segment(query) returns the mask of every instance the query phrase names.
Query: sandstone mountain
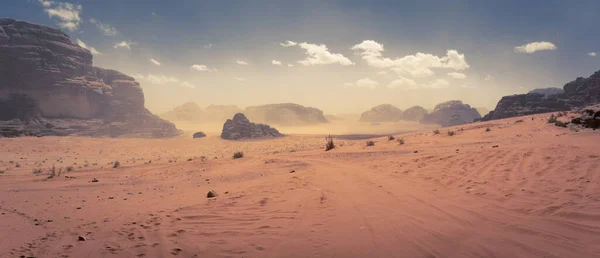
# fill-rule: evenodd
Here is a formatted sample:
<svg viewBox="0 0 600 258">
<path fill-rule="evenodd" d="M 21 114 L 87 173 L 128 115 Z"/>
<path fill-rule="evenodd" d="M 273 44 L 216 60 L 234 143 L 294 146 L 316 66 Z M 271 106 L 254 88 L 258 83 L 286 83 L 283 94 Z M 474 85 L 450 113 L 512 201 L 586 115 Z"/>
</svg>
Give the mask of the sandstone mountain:
<svg viewBox="0 0 600 258">
<path fill-rule="evenodd" d="M 537 93 L 543 95 L 552 95 L 563 94 L 564 92 L 565 91 L 561 88 L 555 88 L 549 87 L 551 88 L 541 88 L 532 90 L 527 93 Z"/>
<path fill-rule="evenodd" d="M 495 109 L 482 118 L 483 121 L 541 113 L 557 111 L 562 111 L 580 108 L 600 103 L 600 71 L 597 71 L 588 78 L 584 78 L 580 77 L 575 80 L 568 83 L 563 86 L 564 93 L 550 95 L 546 95 L 534 92 L 503 97 L 498 103 Z"/>
<path fill-rule="evenodd" d="M 245 115 L 241 113 L 238 113 L 234 115 L 233 119 L 229 119 L 224 123 L 222 132 L 221 134 L 221 138 L 229 140 L 234 140 L 256 138 L 264 138 L 283 137 L 284 135 L 280 133 L 276 129 L 264 124 L 258 124 L 252 123 L 247 119 Z"/>
<path fill-rule="evenodd" d="M 303 106 L 298 104 L 290 103 L 282 103 L 278 104 L 272 104 L 247 107 L 244 112 L 248 117 L 250 119 L 261 123 L 274 124 L 285 126 L 298 126 L 319 124 L 328 122 L 324 116 L 322 111 L 316 108 Z"/>
<path fill-rule="evenodd" d="M 402 119 L 402 110 L 390 104 L 381 104 L 370 109 L 362 113 L 359 120 L 361 122 L 396 122 Z"/>
<path fill-rule="evenodd" d="M 178 106 L 169 111 L 165 113 L 160 115 L 163 118 L 173 122 L 182 121 L 193 123 L 198 123 L 202 121 L 206 113 L 194 102 L 187 102 L 179 106 Z"/>
<path fill-rule="evenodd" d="M 425 116 L 421 121 L 421 123 L 430 124 L 437 124 L 443 126 L 451 126 L 464 124 L 473 122 L 476 119 L 480 119 L 481 116 L 476 109 L 467 104 L 465 104 L 461 101 L 457 100 L 453 100 L 437 104 L 433 111 L 433 112 Z"/>
<path fill-rule="evenodd" d="M 420 106 L 414 106 L 405 110 L 402 115 L 402 120 L 410 121 L 414 121 L 418 122 L 422 120 L 428 113 L 428 111 L 424 108 Z"/>
<path fill-rule="evenodd" d="M 242 109 L 234 105 L 210 105 L 203 109 L 194 102 L 188 102 L 176 107 L 169 111 L 160 115 L 163 118 L 173 122 L 200 123 L 221 123 L 237 113 L 242 112 Z"/>
<path fill-rule="evenodd" d="M 0 106 L 8 106 L 8 109 L 3 108 L 0 116 L 4 122 L 0 122 L 1 134 L 13 136 L 32 134 L 37 135 L 61 135 L 72 134 L 98 136 L 167 137 L 177 135 L 181 133 L 173 124 L 150 113 L 144 106 L 144 96 L 140 85 L 131 77 L 116 71 L 94 67 L 90 51 L 71 42 L 69 36 L 59 30 L 49 27 L 12 19 L 0 18 Z M 15 103 L 20 103 L 18 108 Z"/>
</svg>

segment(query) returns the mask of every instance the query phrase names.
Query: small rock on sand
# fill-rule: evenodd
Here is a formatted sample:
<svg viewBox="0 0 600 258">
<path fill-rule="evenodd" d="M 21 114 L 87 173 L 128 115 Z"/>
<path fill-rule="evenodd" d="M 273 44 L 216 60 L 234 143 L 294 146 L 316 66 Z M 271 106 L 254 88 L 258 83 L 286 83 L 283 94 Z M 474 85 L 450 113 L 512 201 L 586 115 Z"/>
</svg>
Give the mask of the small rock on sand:
<svg viewBox="0 0 600 258">
<path fill-rule="evenodd" d="M 87 239 L 83 236 L 79 236 L 78 239 L 78 241 L 86 241 Z"/>
<path fill-rule="evenodd" d="M 212 198 L 217 196 L 217 195 L 216 191 L 212 190 L 210 190 L 207 194 L 207 198 Z"/>
<path fill-rule="evenodd" d="M 90 182 L 97 182 L 100 181 L 96 178 L 92 178 L 94 179 Z"/>
</svg>

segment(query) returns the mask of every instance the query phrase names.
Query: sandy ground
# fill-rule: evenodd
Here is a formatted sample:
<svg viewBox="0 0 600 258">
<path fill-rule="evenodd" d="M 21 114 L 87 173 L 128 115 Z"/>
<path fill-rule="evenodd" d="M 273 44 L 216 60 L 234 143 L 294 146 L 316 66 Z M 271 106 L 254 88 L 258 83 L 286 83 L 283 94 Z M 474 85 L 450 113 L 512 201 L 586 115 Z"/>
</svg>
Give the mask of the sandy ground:
<svg viewBox="0 0 600 258">
<path fill-rule="evenodd" d="M 340 257 L 600 257 L 600 133 L 589 131 L 576 132 L 545 123 L 546 115 L 530 116 L 515 124 L 516 118 L 441 129 L 437 136 L 429 130 L 394 136 L 405 140 L 404 146 L 384 138 L 375 138 L 375 146 L 367 147 L 364 140 L 336 140 L 338 147 L 328 153 L 323 150 L 325 140 L 321 137 L 292 135 L 282 139 L 238 142 L 225 141 L 213 136 L 195 140 L 184 138 L 159 140 L 58 137 L 0 139 L 0 253 L 1 257 Z M 244 151 L 245 157 L 238 159 L 230 158 L 235 151 Z M 215 190 L 219 197 L 206 199 L 208 190 Z M 120 161 L 121 167 L 113 168 L 114 161 Z M 32 173 L 35 168 L 42 168 L 41 174 Z M 49 179 L 52 165 L 56 175 Z M 455 131 L 457 135 L 449 136 L 447 130 Z M 79 236 L 85 237 L 86 241 L 78 241 Z"/>
</svg>

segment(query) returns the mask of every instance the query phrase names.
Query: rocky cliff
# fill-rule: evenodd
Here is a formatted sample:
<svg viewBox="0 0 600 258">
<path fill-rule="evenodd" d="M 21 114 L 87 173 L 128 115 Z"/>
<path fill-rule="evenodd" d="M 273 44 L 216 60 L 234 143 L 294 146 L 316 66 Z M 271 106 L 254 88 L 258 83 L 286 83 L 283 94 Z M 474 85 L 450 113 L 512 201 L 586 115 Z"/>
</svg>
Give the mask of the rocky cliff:
<svg viewBox="0 0 600 258">
<path fill-rule="evenodd" d="M 89 51 L 71 42 L 69 36 L 59 30 L 45 26 L 12 19 L 0 18 L 0 106 L 9 106 L 16 101 L 21 102 L 26 98 L 33 111 L 26 117 L 19 113 L 3 110 L 1 117 L 5 122 L 0 123 L 6 133 L 7 128 L 14 128 L 24 134 L 57 135 L 71 134 L 100 136 L 169 137 L 180 133 L 174 125 L 150 113 L 144 106 L 144 96 L 140 85 L 131 77 L 116 71 L 94 67 L 92 63 L 92 56 Z"/>
<path fill-rule="evenodd" d="M 224 123 L 221 138 L 229 140 L 234 140 L 254 138 L 264 138 L 283 137 L 284 135 L 280 133 L 276 129 L 264 124 L 258 124 L 252 123 L 247 119 L 245 115 L 241 113 L 238 113 L 234 115 L 233 119 L 229 119 Z"/>
<path fill-rule="evenodd" d="M 580 108 L 600 103 L 600 70 L 587 78 L 579 78 L 564 85 L 562 93 L 548 95 L 542 94 L 547 91 L 539 92 L 534 91 L 527 94 L 521 94 L 503 97 L 498 103 L 495 109 L 482 118 L 483 121 L 541 113 L 557 111 L 562 111 Z"/>
<path fill-rule="evenodd" d="M 402 115 L 402 120 L 410 121 L 414 121 L 418 122 L 422 120 L 428 113 L 428 111 L 424 108 L 420 106 L 414 106 L 405 110 Z"/>
<path fill-rule="evenodd" d="M 461 101 L 457 100 L 453 100 L 437 104 L 432 113 L 425 115 L 421 121 L 421 123 L 430 124 L 437 124 L 443 126 L 451 126 L 469 123 L 473 122 L 476 119 L 480 119 L 481 116 L 476 109 L 467 104 L 465 104 Z"/>
<path fill-rule="evenodd" d="M 311 125 L 323 123 L 328 123 L 327 119 L 324 116 L 322 111 L 316 108 L 310 107 L 304 107 L 304 106 L 292 103 L 283 103 L 279 104 L 272 104 L 257 106 L 247 107 L 244 112 L 248 117 L 250 119 L 261 123 L 274 124 L 285 126 L 294 126 Z"/>
<path fill-rule="evenodd" d="M 370 109 L 362 113 L 359 120 L 361 122 L 396 122 L 402 119 L 402 110 L 390 104 L 381 104 Z"/>
</svg>

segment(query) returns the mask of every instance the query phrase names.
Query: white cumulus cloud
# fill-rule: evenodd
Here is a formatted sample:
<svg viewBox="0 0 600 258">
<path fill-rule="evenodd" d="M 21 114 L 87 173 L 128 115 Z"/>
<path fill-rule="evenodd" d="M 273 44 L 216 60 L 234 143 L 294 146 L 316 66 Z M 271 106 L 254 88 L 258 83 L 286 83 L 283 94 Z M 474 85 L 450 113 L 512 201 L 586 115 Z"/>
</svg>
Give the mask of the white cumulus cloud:
<svg viewBox="0 0 600 258">
<path fill-rule="evenodd" d="M 450 72 L 452 73 L 447 73 L 447 75 L 455 79 L 465 79 L 468 77 L 465 74 L 456 72 Z"/>
<path fill-rule="evenodd" d="M 108 24 L 105 24 L 93 18 L 89 19 L 90 23 L 95 24 L 97 27 L 104 35 L 109 36 L 114 36 L 119 32 L 114 27 Z"/>
<path fill-rule="evenodd" d="M 249 64 L 245 61 L 241 60 L 236 60 L 236 63 L 242 65 L 247 65 Z"/>
<path fill-rule="evenodd" d="M 364 79 L 359 79 L 356 83 L 357 86 L 361 88 L 375 89 L 379 84 L 379 83 L 369 78 L 362 78 Z"/>
<path fill-rule="evenodd" d="M 587 53 L 588 56 L 595 57 L 597 55 L 596 52 L 591 52 Z"/>
<path fill-rule="evenodd" d="M 292 64 L 288 64 L 288 67 L 294 67 L 294 65 Z"/>
<path fill-rule="evenodd" d="M 342 54 L 329 52 L 327 46 L 323 44 L 319 45 L 311 44 L 305 42 L 299 44 L 300 48 L 304 49 L 307 55 L 308 55 L 307 59 L 299 61 L 299 63 L 306 66 L 317 65 L 333 64 L 338 63 L 344 66 L 353 65 L 354 63 L 344 56 Z"/>
<path fill-rule="evenodd" d="M 424 77 L 434 75 L 432 68 L 443 68 L 457 70 L 464 70 L 470 67 L 465 58 L 464 54 L 460 53 L 456 50 L 447 50 L 446 55 L 441 57 L 431 54 L 419 52 L 413 55 L 408 55 L 401 58 L 391 59 L 383 56 L 384 46 L 376 41 L 370 40 L 364 40 L 363 42 L 352 47 L 351 49 L 357 51 L 361 55 L 362 59 L 366 61 L 369 66 L 380 68 L 389 68 L 400 74 L 409 75 L 413 77 Z"/>
<path fill-rule="evenodd" d="M 554 43 L 543 41 L 539 41 L 541 42 L 533 42 L 520 46 L 518 46 L 514 47 L 515 52 L 526 53 L 533 53 L 538 51 L 547 50 L 554 50 L 557 48 Z"/>
<path fill-rule="evenodd" d="M 289 47 L 296 46 L 297 44 L 297 42 L 289 41 L 289 40 L 287 41 L 279 44 L 284 47 Z"/>
<path fill-rule="evenodd" d="M 79 39 L 76 39 L 76 43 L 81 47 L 90 51 L 92 55 L 97 56 L 101 55 L 102 54 L 93 47 L 89 46 L 85 43 Z"/>
<path fill-rule="evenodd" d="M 274 65 L 276 65 L 281 66 L 282 64 L 280 61 L 276 60 L 272 60 L 271 64 L 272 63 Z"/>
<path fill-rule="evenodd" d="M 132 45 L 134 44 L 134 43 L 127 41 L 121 41 L 123 42 L 116 43 L 114 46 L 114 48 L 126 48 L 130 50 Z"/>
<path fill-rule="evenodd" d="M 180 86 L 188 88 L 193 88 L 191 89 L 195 88 L 195 85 L 192 84 L 188 82 L 183 81 L 185 82 L 180 83 Z"/>
<path fill-rule="evenodd" d="M 49 17 L 57 19 L 57 23 L 60 28 L 66 29 L 70 31 L 75 31 L 78 29 L 81 22 L 80 14 L 83 8 L 81 4 L 74 4 L 66 2 L 59 2 L 43 0 L 39 0 L 43 7 L 45 12 L 47 13 Z"/>
<path fill-rule="evenodd" d="M 162 65 L 161 64 L 160 62 L 152 58 L 150 58 L 149 61 L 158 66 Z"/>
<path fill-rule="evenodd" d="M 195 64 L 189 67 L 191 68 L 189 69 L 202 72 L 216 72 L 217 70 L 218 69 L 210 68 L 208 66 L 201 64 Z"/>
</svg>

